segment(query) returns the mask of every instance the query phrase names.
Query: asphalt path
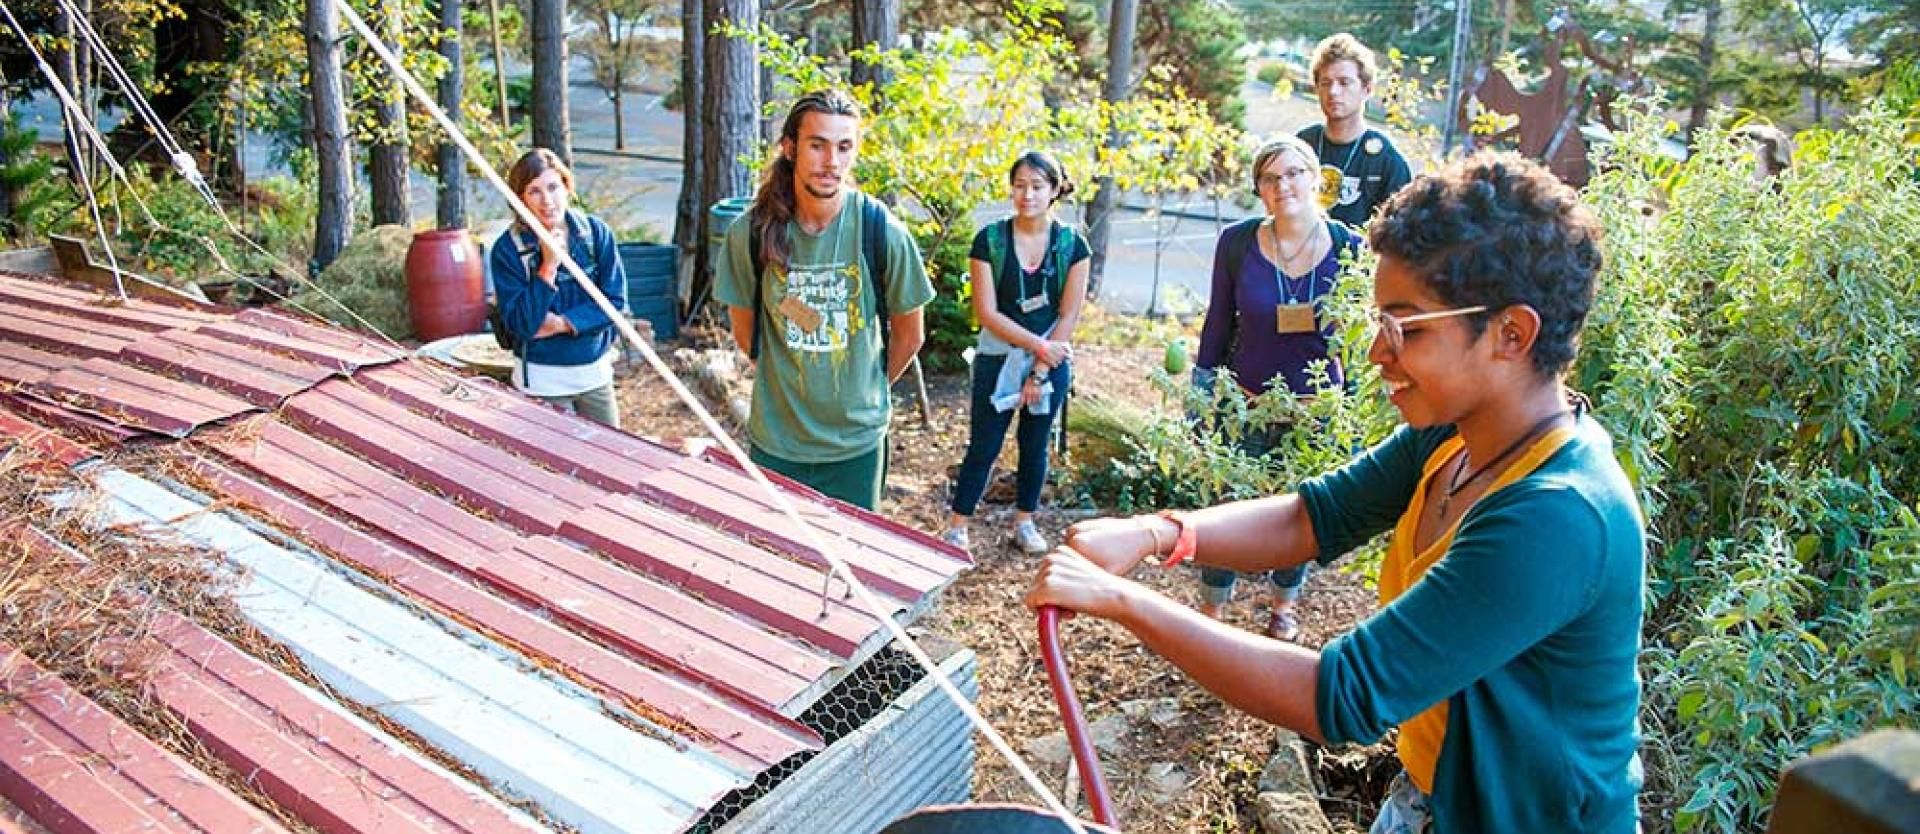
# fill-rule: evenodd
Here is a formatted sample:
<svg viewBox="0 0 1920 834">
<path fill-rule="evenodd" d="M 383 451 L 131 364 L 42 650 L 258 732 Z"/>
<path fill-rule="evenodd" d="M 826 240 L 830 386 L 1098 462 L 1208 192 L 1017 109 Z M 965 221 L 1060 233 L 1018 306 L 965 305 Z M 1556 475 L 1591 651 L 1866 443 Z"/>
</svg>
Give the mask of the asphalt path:
<svg viewBox="0 0 1920 834">
<path fill-rule="evenodd" d="M 671 235 L 680 182 L 681 114 L 661 108 L 658 96 L 641 92 L 628 93 L 625 108 L 626 150 L 615 151 L 612 102 L 596 87 L 577 82 L 570 89 L 570 110 L 576 181 L 583 205 L 607 218 L 619 230 L 647 228 L 651 236 L 663 240 Z M 1129 194 L 1114 223 L 1100 300 L 1111 309 L 1132 314 L 1148 311 L 1194 313 L 1204 309 L 1213 247 L 1219 228 L 1249 214 L 1254 208 L 1208 198 L 1167 199 L 1155 206 L 1145 198 Z M 1247 127 L 1257 136 L 1296 130 L 1320 117 L 1312 99 L 1296 96 L 1278 100 L 1267 85 L 1250 81 L 1241 91 L 1247 104 Z M 488 240 L 509 215 L 504 202 L 477 178 L 472 178 L 469 202 L 473 226 Z M 45 139 L 59 135 L 58 111 L 48 95 L 20 103 L 24 121 Z M 434 182 L 422 171 L 414 171 L 410 203 L 414 218 L 430 218 L 434 210 Z M 255 177 L 280 171 L 265 140 L 255 137 L 247 146 L 248 165 Z M 1010 210 L 1003 199 L 983 205 L 976 216 L 982 222 L 1005 215 Z M 119 121 L 111 112 L 100 119 L 103 131 Z M 1082 222 L 1078 209 L 1067 209 L 1066 219 Z M 575 78 L 591 77 L 582 70 Z"/>
</svg>

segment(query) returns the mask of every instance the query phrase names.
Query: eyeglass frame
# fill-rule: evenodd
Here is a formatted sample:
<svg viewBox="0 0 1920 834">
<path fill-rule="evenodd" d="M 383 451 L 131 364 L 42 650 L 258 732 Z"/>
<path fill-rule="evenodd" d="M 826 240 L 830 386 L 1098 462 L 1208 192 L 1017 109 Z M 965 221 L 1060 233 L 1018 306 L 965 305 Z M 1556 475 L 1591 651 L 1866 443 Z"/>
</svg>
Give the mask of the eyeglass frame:
<svg viewBox="0 0 1920 834">
<path fill-rule="evenodd" d="M 1285 174 L 1259 173 L 1255 178 L 1255 187 L 1257 192 L 1277 188 L 1281 182 L 1287 179 L 1306 179 L 1310 175 L 1320 175 L 1320 170 L 1304 166 Z"/>
<path fill-rule="evenodd" d="M 1419 313 L 1406 316 L 1397 316 L 1377 307 L 1370 308 L 1369 317 L 1376 334 L 1387 335 L 1389 351 L 1396 354 L 1404 347 L 1405 325 L 1410 324 L 1488 312 L 1494 309 L 1484 305 L 1471 306 Z"/>
</svg>

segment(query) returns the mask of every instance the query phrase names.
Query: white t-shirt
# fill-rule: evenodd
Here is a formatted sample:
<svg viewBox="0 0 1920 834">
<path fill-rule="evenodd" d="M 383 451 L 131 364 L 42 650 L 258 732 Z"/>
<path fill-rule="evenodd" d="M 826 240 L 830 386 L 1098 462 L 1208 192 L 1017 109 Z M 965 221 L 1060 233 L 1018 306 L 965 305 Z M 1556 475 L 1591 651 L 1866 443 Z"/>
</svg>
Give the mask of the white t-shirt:
<svg viewBox="0 0 1920 834">
<path fill-rule="evenodd" d="M 524 362 L 516 363 L 512 382 L 516 388 L 532 396 L 547 397 L 573 396 L 613 383 L 613 350 L 609 350 L 595 362 L 579 365 L 548 365 Z M 527 384 L 530 376 L 533 384 Z"/>
</svg>

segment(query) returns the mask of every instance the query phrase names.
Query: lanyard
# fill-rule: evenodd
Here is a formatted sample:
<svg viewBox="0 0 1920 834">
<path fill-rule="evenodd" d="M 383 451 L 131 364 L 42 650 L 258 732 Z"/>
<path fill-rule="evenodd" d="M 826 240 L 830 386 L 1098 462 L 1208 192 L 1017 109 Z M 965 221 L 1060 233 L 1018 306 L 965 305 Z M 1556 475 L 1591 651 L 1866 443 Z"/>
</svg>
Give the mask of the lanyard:
<svg viewBox="0 0 1920 834">
<path fill-rule="evenodd" d="M 1314 274 L 1318 267 L 1317 263 L 1306 271 L 1300 279 L 1300 293 L 1297 299 L 1290 284 L 1291 278 L 1285 273 L 1282 263 L 1290 259 L 1282 249 L 1275 225 L 1271 222 L 1263 224 L 1273 241 L 1276 257 L 1273 264 L 1275 278 L 1282 304 L 1296 304 L 1305 303 L 1312 300 L 1312 293 Z M 1320 227 L 1316 227 L 1295 251 L 1294 258 L 1310 247 L 1319 234 Z"/>
<path fill-rule="evenodd" d="M 1343 177 L 1348 175 L 1350 166 L 1362 144 L 1370 133 L 1372 129 L 1368 129 L 1351 144 L 1347 157 L 1339 169 Z M 1321 157 L 1324 164 L 1325 158 L 1324 153 L 1325 133 L 1326 129 L 1323 125 L 1321 132 L 1316 136 L 1316 155 Z"/>
</svg>

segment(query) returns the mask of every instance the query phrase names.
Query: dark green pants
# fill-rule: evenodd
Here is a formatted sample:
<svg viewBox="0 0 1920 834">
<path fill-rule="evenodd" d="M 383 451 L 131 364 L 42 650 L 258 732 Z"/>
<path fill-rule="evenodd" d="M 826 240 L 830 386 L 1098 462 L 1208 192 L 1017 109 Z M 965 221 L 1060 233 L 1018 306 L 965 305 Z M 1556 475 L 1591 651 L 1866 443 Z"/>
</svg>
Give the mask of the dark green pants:
<svg viewBox="0 0 1920 834">
<path fill-rule="evenodd" d="M 883 436 L 881 442 L 871 451 L 847 460 L 821 463 L 807 463 L 791 461 L 772 455 L 753 445 L 749 449 L 749 457 L 757 465 L 802 483 L 824 494 L 871 511 L 877 509 L 883 488 L 887 466 L 888 440 Z"/>
</svg>

